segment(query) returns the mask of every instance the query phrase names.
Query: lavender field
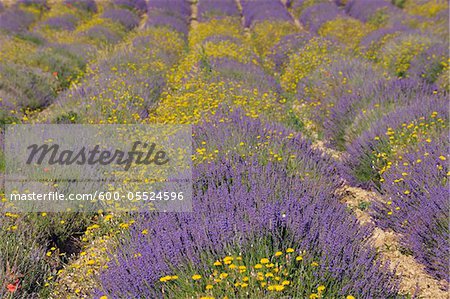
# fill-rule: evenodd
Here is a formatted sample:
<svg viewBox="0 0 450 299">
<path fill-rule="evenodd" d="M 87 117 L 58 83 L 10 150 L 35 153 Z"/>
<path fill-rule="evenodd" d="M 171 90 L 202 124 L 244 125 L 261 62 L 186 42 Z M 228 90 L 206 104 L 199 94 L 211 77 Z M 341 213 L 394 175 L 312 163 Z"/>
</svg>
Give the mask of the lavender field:
<svg viewBox="0 0 450 299">
<path fill-rule="evenodd" d="M 105 125 L 120 124 L 161 125 L 192 124 L 192 212 L 124 211 L 16 213 L 0 209 L 0 299 L 31 298 L 182 298 L 211 299 L 270 298 L 321 299 L 450 298 L 449 91 L 449 3 L 444 0 L 45 0 L 0 1 L 0 125 L 13 124 Z M 4 152 L 0 150 L 0 171 L 5 172 Z M 2 186 L 0 208 L 8 200 Z"/>
</svg>

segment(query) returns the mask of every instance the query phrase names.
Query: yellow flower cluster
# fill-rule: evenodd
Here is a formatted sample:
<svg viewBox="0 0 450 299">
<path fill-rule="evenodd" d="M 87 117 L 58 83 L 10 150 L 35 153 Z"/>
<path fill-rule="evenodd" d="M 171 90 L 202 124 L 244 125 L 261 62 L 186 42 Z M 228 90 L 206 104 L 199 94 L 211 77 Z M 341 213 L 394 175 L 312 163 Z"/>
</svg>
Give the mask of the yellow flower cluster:
<svg viewBox="0 0 450 299">
<path fill-rule="evenodd" d="M 422 1 L 412 0 L 414 1 L 408 1 L 408 5 L 405 6 L 405 8 L 406 12 L 410 14 L 415 15 L 431 18 L 435 16 L 440 12 L 449 9 L 449 6 L 448 1 L 433 0 L 424 2 Z"/>
<path fill-rule="evenodd" d="M 402 155 L 406 154 L 408 148 L 411 144 L 426 143 L 430 143 L 432 139 L 439 135 L 440 132 L 444 132 L 447 128 L 447 123 L 443 118 L 439 117 L 437 112 L 433 112 L 429 117 L 421 117 L 417 120 L 409 123 L 403 123 L 399 129 L 395 130 L 389 127 L 385 133 L 387 140 L 386 151 L 379 152 L 375 150 L 374 155 L 378 160 L 378 164 L 383 166 L 379 171 L 380 176 L 381 175 L 397 163 L 408 163 L 402 161 Z M 374 140 L 380 140 L 381 136 L 376 136 Z M 384 178 L 381 178 L 381 182 L 383 182 Z M 422 162 L 419 159 L 417 163 Z M 400 177 L 398 181 L 402 181 Z M 408 175 L 406 172 L 404 176 Z"/>
<path fill-rule="evenodd" d="M 149 122 L 166 123 L 197 123 L 200 119 L 207 120 L 215 114 L 220 105 L 227 105 L 232 108 L 237 107 L 243 108 L 248 116 L 255 118 L 265 114 L 275 115 L 282 117 L 282 106 L 278 100 L 280 96 L 274 91 L 262 91 L 245 83 L 246 78 L 239 77 L 229 80 L 229 76 L 233 77 L 233 72 L 224 73 L 219 70 L 212 70 L 208 68 L 208 59 L 225 57 L 241 63 L 259 64 L 248 40 L 242 31 L 235 29 L 228 19 L 200 23 L 197 27 L 192 29 L 189 39 L 190 51 L 176 68 L 172 70 L 168 76 L 168 91 L 162 94 L 160 105 L 149 116 Z M 205 39 L 214 37 L 223 38 L 216 31 L 223 32 L 229 25 L 232 29 L 225 35 L 236 40 L 221 39 L 217 41 L 211 39 L 204 43 Z"/>
<path fill-rule="evenodd" d="M 88 98 L 82 97 L 75 98 L 70 92 L 63 108 L 58 105 L 53 106 L 43 115 L 39 117 L 38 121 L 58 118 L 62 115 L 66 115 L 68 110 L 76 114 L 79 122 L 93 124 L 116 124 L 139 123 L 143 122 L 142 111 L 146 111 L 149 99 L 139 92 L 152 89 L 149 83 L 139 80 L 151 74 L 164 74 L 170 70 L 171 65 L 167 65 L 164 59 L 167 55 L 177 56 L 183 52 L 185 45 L 179 34 L 165 28 L 149 28 L 135 33 L 129 34 L 126 41 L 114 49 L 112 53 L 108 50 L 100 54 L 101 58 L 106 55 L 125 55 L 130 52 L 137 59 L 120 61 L 117 65 L 112 65 L 109 71 L 113 74 L 105 87 L 104 76 L 99 69 L 90 66 L 86 71 L 91 83 L 94 82 L 98 87 L 98 92 Z M 132 41 L 141 39 L 145 42 L 145 46 L 135 46 Z"/>
<path fill-rule="evenodd" d="M 247 265 L 242 256 L 226 256 L 215 261 L 212 266 L 211 274 L 206 277 L 196 273 L 185 279 L 203 288 L 203 293 L 196 293 L 197 298 L 225 298 L 217 295 L 236 294 L 242 292 L 247 294 L 251 293 L 267 294 L 269 297 L 272 292 L 282 292 L 291 287 L 294 282 L 292 277 L 294 269 L 304 260 L 302 255 L 295 255 L 295 250 L 292 248 L 288 248 L 284 251 L 276 251 L 271 258 L 267 257 L 259 259 L 259 261 L 251 266 Z M 171 283 L 180 279 L 177 275 L 165 275 L 158 280 L 165 285 L 162 286 L 167 289 L 176 288 Z M 316 298 L 321 298 L 325 291 L 326 287 L 320 284 L 317 288 Z M 313 262 L 311 267 L 317 267 L 319 263 Z"/>
<path fill-rule="evenodd" d="M 408 35 L 399 40 L 395 39 L 388 41 L 379 54 L 380 56 L 380 62 L 383 67 L 387 69 L 391 69 L 397 76 L 401 77 L 405 76 L 410 66 L 410 64 L 413 58 L 420 53 L 430 44 L 430 40 L 426 37 L 422 35 L 419 40 L 415 35 Z"/>
<path fill-rule="evenodd" d="M 266 21 L 264 22 L 260 22 L 254 25 L 250 34 L 251 42 L 255 52 L 264 60 L 270 52 L 270 51 L 284 36 L 295 33 L 299 30 L 290 22 L 284 22 Z"/>
<path fill-rule="evenodd" d="M 314 37 L 308 42 L 306 46 L 290 56 L 289 58 L 289 62 L 280 78 L 283 89 L 288 92 L 295 93 L 297 89 L 298 82 L 309 75 L 315 69 L 322 65 L 327 65 L 331 62 L 330 51 L 332 46 L 330 42 L 319 37 Z"/>
<path fill-rule="evenodd" d="M 356 19 L 350 18 L 337 18 L 327 22 L 319 29 L 319 35 L 336 40 L 342 43 L 348 47 L 352 49 L 357 47 L 362 38 L 375 29 L 375 26 L 364 23 Z"/>
</svg>

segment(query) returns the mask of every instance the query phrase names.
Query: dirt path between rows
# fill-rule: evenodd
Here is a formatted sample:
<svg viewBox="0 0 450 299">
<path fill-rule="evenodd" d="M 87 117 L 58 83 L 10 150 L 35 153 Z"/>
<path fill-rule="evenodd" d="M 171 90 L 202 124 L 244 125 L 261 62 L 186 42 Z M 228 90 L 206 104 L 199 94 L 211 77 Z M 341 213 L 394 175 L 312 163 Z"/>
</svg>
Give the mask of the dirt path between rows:
<svg viewBox="0 0 450 299">
<path fill-rule="evenodd" d="M 399 239 L 399 235 L 391 231 L 385 231 L 377 227 L 372 236 L 374 245 L 384 258 L 390 261 L 390 268 L 395 271 L 396 275 L 401 278 L 400 289 L 402 293 L 413 293 L 418 288 L 417 294 L 420 298 L 433 299 L 446 299 L 450 298 L 448 291 L 444 291 L 445 281 L 438 281 L 426 273 L 424 266 L 416 261 L 413 256 L 402 254 L 400 250 Z M 344 195 L 343 200 L 346 204 L 354 209 L 357 217 L 361 223 L 373 222 L 369 214 L 365 211 L 361 211 L 358 207 L 362 202 L 372 202 L 381 200 L 377 194 L 360 188 L 345 186 L 342 191 Z"/>
<path fill-rule="evenodd" d="M 372 236 L 372 240 L 375 247 L 384 259 L 390 261 L 390 267 L 401 280 L 400 287 L 401 293 L 408 294 L 406 293 L 415 294 L 420 298 L 429 299 L 450 299 L 450 293 L 444 289 L 448 284 L 444 281 L 439 281 L 435 279 L 426 272 L 424 266 L 416 261 L 413 256 L 403 254 L 400 250 L 399 235 L 393 231 L 389 231 L 376 227 Z M 382 200 L 379 194 L 361 188 L 353 187 L 345 184 L 339 191 L 342 196 L 342 202 L 346 204 L 354 210 L 356 216 L 361 224 L 370 223 L 374 222 L 368 212 L 360 209 L 361 204 L 367 203 L 371 203 Z M 322 141 L 314 143 L 314 147 L 332 156 L 335 160 L 339 161 L 343 158 L 341 153 L 327 147 Z"/>
</svg>

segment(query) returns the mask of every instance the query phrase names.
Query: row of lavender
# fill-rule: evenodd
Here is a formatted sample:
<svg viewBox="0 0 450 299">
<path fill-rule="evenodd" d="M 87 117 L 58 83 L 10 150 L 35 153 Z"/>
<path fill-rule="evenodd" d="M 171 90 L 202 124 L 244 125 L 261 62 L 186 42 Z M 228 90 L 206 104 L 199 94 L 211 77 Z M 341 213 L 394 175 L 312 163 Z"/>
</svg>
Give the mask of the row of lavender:
<svg viewBox="0 0 450 299">
<path fill-rule="evenodd" d="M 180 2 L 180 13 L 174 12 L 169 15 L 169 11 L 165 6 L 165 1 L 152 1 L 149 7 L 145 6 L 148 16 L 147 21 L 137 33 L 128 34 L 126 41 L 93 63 L 89 65 L 85 78 L 80 84 L 60 95 L 51 111 L 39 120 L 60 123 L 134 123 L 141 122 L 148 117 L 148 112 L 156 104 L 165 85 L 165 74 L 175 63 L 179 58 L 184 50 L 184 41 L 188 26 L 189 8 L 186 2 Z"/>
<path fill-rule="evenodd" d="M 185 47 L 184 36 L 165 28 L 164 24 L 155 27 L 151 25 L 141 30 L 133 30 L 139 25 L 142 14 L 148 10 L 144 1 L 117 1 L 97 3 L 93 1 L 68 1 L 54 4 L 48 7 L 43 3 L 20 4 L 5 9 L 6 15 L 15 12 L 31 13 L 37 8 L 42 9 L 42 15 L 20 32 L 6 31 L 2 33 L 10 44 L 5 44 L 4 53 L 14 55 L 10 61 L 4 61 L 5 64 L 14 61 L 14 69 L 27 68 L 31 69 L 23 78 L 33 80 L 31 71 L 42 73 L 49 72 L 55 77 L 63 76 L 63 71 L 57 72 L 53 69 L 41 70 L 32 65 L 33 61 L 20 56 L 17 46 L 28 42 L 29 36 L 36 36 L 42 39 L 42 45 L 38 44 L 34 50 L 62 45 L 69 47 L 84 49 L 88 52 L 79 76 L 70 78 L 70 88 L 61 88 L 57 90 L 45 89 L 54 93 L 50 102 L 54 102 L 46 110 L 31 117 L 11 121 L 65 123 L 126 123 L 135 122 L 146 117 L 147 109 L 158 96 L 164 84 L 164 74 L 178 59 Z M 79 237 L 99 215 L 70 213 L 58 214 L 47 213 L 35 214 L 21 214 L 7 213 L 0 216 L 0 280 L 1 284 L 0 297 L 22 298 L 47 297 L 55 292 L 50 287 L 57 273 L 61 273 L 62 264 L 68 262 L 70 257 L 80 251 Z M 75 29 L 63 29 L 45 25 L 56 16 L 78 15 L 79 10 L 85 13 L 84 19 L 79 20 Z M 34 80 L 25 89 L 32 95 L 36 95 L 36 88 L 46 88 Z M 41 57 L 48 59 L 56 59 L 55 66 L 63 67 L 57 56 L 47 53 Z M 8 85 L 2 85 L 7 91 L 17 90 Z M 82 51 L 74 50 L 73 55 L 84 55 Z M 2 78 L 1 84 L 8 83 L 7 78 Z M 16 95 L 18 99 L 27 100 Z"/>
<path fill-rule="evenodd" d="M 139 12 L 138 7 L 126 5 L 123 1 L 114 1 L 102 4 L 101 12 L 94 1 L 81 1 L 68 0 L 49 6 L 46 1 L 19 1 L 4 8 L 0 13 L 0 41 L 2 45 L 0 52 L 0 74 L 2 81 L 0 89 L 1 95 L 1 123 L 8 123 L 26 121 L 38 112 L 52 103 L 60 92 L 65 90 L 72 84 L 76 84 L 79 78 L 83 76 L 87 62 L 95 57 L 99 50 L 106 47 L 117 43 L 122 40 L 127 33 L 139 24 Z"/>
<path fill-rule="evenodd" d="M 448 281 L 449 247 L 448 242 L 450 234 L 447 221 L 449 214 L 449 203 L 444 198 L 449 198 L 448 171 L 448 90 L 448 10 L 445 5 L 429 14 L 413 14 L 411 9 L 400 9 L 385 1 L 350 1 L 342 8 L 335 4 L 326 2 L 310 6 L 305 2 L 295 1 L 291 3 L 294 13 L 300 16 L 300 22 L 312 33 L 286 37 L 272 55 L 274 70 L 281 72 L 282 86 L 295 98 L 294 109 L 301 125 L 312 129 L 332 147 L 343 152 L 343 169 L 346 180 L 352 184 L 377 190 L 385 200 L 374 205 L 371 210 L 377 224 L 400 233 L 402 246 L 426 267 L 427 271 L 436 278 Z M 419 9 L 427 10 L 424 3 Z"/>
<path fill-rule="evenodd" d="M 99 50 L 120 41 L 130 29 L 126 28 L 116 19 L 112 20 L 108 12 L 120 9 L 118 5 L 111 2 L 99 7 L 92 1 L 66 1 L 49 5 L 44 1 L 18 1 L 9 5 L 0 5 L 0 124 L 28 122 L 40 111 L 52 103 L 58 95 L 72 84 L 76 84 L 79 77 L 83 76 L 87 62 L 95 57 Z M 0 216 L 0 280 L 1 284 L 0 297 L 30 298 L 40 293 L 47 278 L 61 266 L 61 262 L 66 260 L 66 256 L 77 250 L 73 239 L 89 223 L 89 217 L 79 217 L 73 213 L 62 216 L 41 214 L 23 214 L 5 213 Z M 61 255 L 48 255 L 49 249 L 57 247 Z M 127 7 L 126 14 L 138 18 L 132 7 Z M 108 40 L 105 36 L 111 36 L 115 39 Z M 104 12 L 98 13 L 101 8 Z"/>
<path fill-rule="evenodd" d="M 251 1 L 241 1 L 246 26 L 252 27 L 251 38 L 246 37 L 235 1 L 221 2 L 219 13 L 215 1 L 199 1 L 198 8 L 200 23 L 189 32 L 190 51 L 170 76 L 166 92 L 150 117 L 150 121 L 166 123 L 194 123 L 194 185 L 193 214 L 147 214 L 138 216 L 130 234 L 111 255 L 112 261 L 101 275 L 98 295 L 114 298 L 235 298 L 250 297 L 277 298 L 284 296 L 295 298 L 343 297 L 352 298 L 395 298 L 398 294 L 398 280 L 379 259 L 369 240 L 373 227 L 360 225 L 335 194 L 342 182 L 337 164 L 328 156 L 316 150 L 301 135 L 278 124 L 267 124 L 273 121 L 286 122 L 289 106 L 276 79 L 266 72 L 265 57 L 270 47 L 284 35 L 296 31 L 291 17 L 279 1 L 266 1 L 260 6 Z M 273 39 L 262 45 L 266 38 Z"/>
<path fill-rule="evenodd" d="M 142 31 L 129 35 L 125 42 L 87 66 L 86 79 L 69 90 L 59 94 L 57 102 L 38 120 L 63 123 L 131 123 L 135 122 L 194 123 L 195 163 L 194 214 L 171 214 L 131 215 L 135 224 L 117 251 L 110 251 L 112 261 L 100 276 L 98 295 L 114 298 L 249 297 L 278 298 L 283 295 L 295 298 L 345 297 L 350 298 L 398 298 L 398 280 L 379 259 L 377 253 L 369 243 L 372 227 L 360 225 L 335 194 L 342 183 L 342 175 L 355 184 L 370 180 L 382 194 L 393 198 L 372 208 L 379 225 L 394 228 L 405 236 L 404 245 L 438 277 L 442 277 L 443 266 L 448 255 L 445 206 L 446 160 L 445 142 L 437 142 L 448 122 L 445 118 L 444 90 L 432 83 L 442 77 L 442 68 L 427 67 L 415 72 L 414 65 L 422 67 L 428 60 L 424 50 L 440 46 L 431 38 L 422 43 L 427 28 L 401 30 L 406 49 L 397 60 L 397 35 L 392 33 L 389 22 L 370 23 L 368 19 L 358 20 L 352 2 L 308 33 L 298 33 L 292 18 L 280 1 L 239 1 L 241 8 L 233 1 L 200 0 L 198 4 L 198 26 L 189 32 L 190 4 L 184 0 L 163 1 L 153 0 L 148 7 L 137 1 L 115 1 L 121 7 L 132 4 L 149 15 Z M 13 287 L 16 280 L 8 276 L 25 273 L 29 276 L 18 294 L 37 291 L 38 286 L 29 284 L 32 279 L 43 280 L 40 273 L 35 278 L 25 263 L 33 259 L 47 273 L 47 258 L 41 259 L 45 251 L 40 247 L 31 255 L 23 258 L 25 264 L 15 263 L 5 272 Z M 314 149 L 296 130 L 313 131 L 320 137 L 325 136 L 332 146 L 352 154 L 342 169 L 329 157 Z M 293 15 L 306 14 L 308 2 L 288 1 Z M 11 231 L 24 229 L 9 223 L 16 215 L 9 215 L 5 224 Z M 409 225 L 416 215 L 426 215 L 418 227 Z M 368 48 L 360 47 L 371 33 L 374 37 Z M 421 48 L 407 48 L 414 38 L 420 41 Z M 425 108 L 414 108 L 418 102 L 417 98 L 425 99 Z M 50 230 L 61 226 L 59 220 L 47 226 Z M 240 24 L 242 13 L 249 35 Z M 300 23 L 309 29 L 310 23 L 300 18 Z M 186 40 L 190 51 L 183 57 Z M 111 13 L 113 19 L 120 19 L 120 13 Z M 429 24 L 438 24 L 440 15 Z M 397 75 L 413 78 L 398 80 Z M 404 24 L 408 29 L 418 24 Z"/>
</svg>

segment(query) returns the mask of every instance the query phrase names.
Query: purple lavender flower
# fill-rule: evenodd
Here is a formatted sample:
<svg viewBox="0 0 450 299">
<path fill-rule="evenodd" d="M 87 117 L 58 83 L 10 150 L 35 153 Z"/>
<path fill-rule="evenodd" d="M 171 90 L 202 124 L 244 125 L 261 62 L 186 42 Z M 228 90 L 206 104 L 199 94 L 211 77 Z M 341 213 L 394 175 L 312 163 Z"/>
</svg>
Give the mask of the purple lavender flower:
<svg viewBox="0 0 450 299">
<path fill-rule="evenodd" d="M 50 28 L 60 30 L 64 30 L 71 31 L 75 30 L 77 23 L 77 19 L 74 15 L 70 14 L 66 14 L 66 15 L 54 17 L 48 19 L 39 25 L 43 26 L 47 26 Z"/>
<path fill-rule="evenodd" d="M 300 16 L 299 21 L 311 31 L 317 33 L 322 25 L 327 22 L 332 20 L 338 17 L 342 14 L 338 7 L 332 3 L 327 2 L 325 3 L 320 3 L 309 7 L 304 10 Z"/>
<path fill-rule="evenodd" d="M 258 22 L 267 21 L 287 21 L 291 22 L 293 21 L 291 17 L 284 6 L 281 2 L 282 1 L 274 0 L 257 1 L 253 0 L 241 0 L 242 12 L 244 16 L 245 22 L 245 27 L 250 27 Z"/>
<path fill-rule="evenodd" d="M 224 81 L 230 81 L 239 82 L 245 88 L 251 90 L 255 88 L 262 92 L 273 91 L 280 92 L 281 88 L 275 78 L 269 75 L 260 67 L 251 63 L 244 64 L 228 58 L 210 58 L 207 66 L 203 65 L 201 67 L 209 67 L 212 74 L 211 80 L 219 82 Z"/>
<path fill-rule="evenodd" d="M 64 0 L 64 4 L 74 7 L 78 9 L 87 11 L 95 13 L 97 12 L 97 6 L 95 2 L 95 0 Z"/>
<path fill-rule="evenodd" d="M 448 44 L 438 43 L 433 45 L 415 57 L 413 59 L 408 70 L 408 75 L 418 78 L 421 78 L 430 84 L 435 82 L 444 69 L 444 65 L 448 59 Z"/>
<path fill-rule="evenodd" d="M 427 271 L 433 276 L 438 279 L 444 279 L 447 283 L 450 281 L 448 269 L 450 252 L 449 242 L 450 236 L 448 225 L 449 213 L 450 207 L 448 199 L 450 197 L 449 186 L 439 188 L 431 189 L 428 196 L 423 195 L 416 200 L 421 203 L 410 212 L 405 220 L 409 224 L 404 231 L 404 236 L 401 241 L 404 246 L 412 251 L 415 257 L 421 264 L 425 265 Z"/>
<path fill-rule="evenodd" d="M 226 41 L 229 42 L 237 44 L 242 44 L 242 40 L 236 37 L 230 36 L 228 35 L 216 34 L 206 37 L 202 42 L 203 45 L 207 43 L 217 43 Z"/>
<path fill-rule="evenodd" d="M 271 143 L 274 148 L 282 150 L 284 156 L 296 156 L 295 164 L 298 166 L 295 173 L 303 173 L 318 174 L 309 176 L 313 181 L 320 182 L 316 185 L 326 185 L 331 188 L 330 191 L 336 189 L 340 186 L 336 163 L 332 161 L 330 157 L 322 154 L 322 152 L 311 149 L 311 143 L 304 140 L 300 134 L 293 134 L 292 138 L 287 141 L 286 137 L 293 133 L 282 126 L 274 124 L 270 125 L 266 125 L 260 120 L 251 119 L 244 117 L 242 111 L 238 110 L 232 113 L 228 113 L 227 107 L 223 105 L 213 119 L 213 122 L 222 124 L 214 127 L 214 130 L 208 127 L 207 121 L 195 131 L 198 140 L 206 142 L 206 146 L 212 149 L 217 149 L 223 153 L 229 153 L 233 154 L 235 145 L 244 140 L 248 145 L 249 149 L 258 148 L 259 139 L 263 136 L 270 136 Z M 315 186 L 310 186 L 310 191 L 314 190 L 319 191 Z M 197 147 L 203 147 L 202 143 L 196 143 Z M 262 150 L 255 157 L 262 156 Z M 228 136 L 234 136 L 230 141 Z"/>
<path fill-rule="evenodd" d="M 349 16 L 356 18 L 366 23 L 374 14 L 376 12 L 382 9 L 393 10 L 398 9 L 388 1 L 380 0 L 351 0 L 345 5 L 345 10 Z"/>
<path fill-rule="evenodd" d="M 38 7 L 42 9 L 49 9 L 49 7 L 47 3 L 47 0 L 18 0 L 16 3 L 17 6 L 21 5 L 28 6 L 34 6 Z"/>
<path fill-rule="evenodd" d="M 189 18 L 190 14 L 191 14 L 191 10 L 189 2 L 185 0 L 150 0 L 148 6 L 148 10 L 149 12 L 153 11 L 155 12 L 159 10 L 159 11 L 163 11 L 170 15 L 170 14 L 174 14 L 188 18 Z"/>
<path fill-rule="evenodd" d="M 373 153 L 378 149 L 383 152 L 390 151 L 386 144 L 387 133 L 388 128 L 395 130 L 399 128 L 404 124 L 418 119 L 421 117 L 428 117 L 435 111 L 440 117 L 447 118 L 448 114 L 448 106 L 443 96 L 437 95 L 432 96 L 414 98 L 410 99 L 410 105 L 397 107 L 397 109 L 387 114 L 383 114 L 380 118 L 371 120 L 366 126 L 369 128 L 348 144 L 344 164 L 346 179 L 353 184 L 359 185 L 365 187 L 378 186 L 380 177 L 379 173 L 381 165 L 375 165 L 376 158 Z M 359 120 L 365 122 L 364 116 Z"/>
<path fill-rule="evenodd" d="M 253 159 L 244 160 L 231 156 L 214 163 L 200 164 L 194 171 L 194 186 L 193 213 L 167 213 L 144 215 L 138 225 L 131 233 L 131 240 L 113 253 L 117 262 L 111 263 L 107 271 L 101 274 L 102 289 L 98 292 L 114 297 L 157 298 L 163 296 L 156 284 L 160 277 L 172 273 L 172 266 L 181 267 L 188 261 L 199 268 L 205 267 L 209 261 L 201 259 L 202 252 L 220 256 L 231 248 L 238 248 L 244 254 L 255 241 L 270 235 L 274 244 L 267 244 L 267 250 L 273 250 L 272 245 L 281 243 L 291 242 L 321 263 L 317 275 L 322 280 L 332 279 L 342 291 L 341 295 L 353 293 L 365 298 L 388 298 L 397 294 L 397 283 L 392 273 L 376 258 L 377 252 L 368 245 L 371 230 L 370 226 L 361 227 L 355 217 L 331 194 L 328 185 L 323 185 L 324 189 L 313 194 L 309 191 L 307 179 L 303 181 L 289 176 L 284 167 L 270 162 L 262 165 Z M 258 122 L 244 117 L 237 117 L 238 127 L 251 134 L 259 130 L 269 132 L 275 128 L 260 128 Z M 216 130 L 228 130 L 233 123 L 222 124 L 218 122 L 197 128 L 201 133 L 211 130 L 212 137 Z M 315 156 L 304 156 L 302 150 L 308 150 L 308 142 L 297 139 L 298 156 L 315 163 L 323 163 Z M 135 252 L 140 252 L 140 259 L 132 258 Z M 147 228 L 149 239 L 140 232 Z M 234 135 L 226 135 L 230 139 Z"/>
<path fill-rule="evenodd" d="M 139 17 L 132 12 L 126 9 L 112 9 L 105 11 L 100 17 L 110 19 L 121 24 L 126 28 L 130 30 L 139 25 Z"/>
<path fill-rule="evenodd" d="M 148 10 L 148 19 L 145 25 L 146 27 L 153 26 L 161 26 L 168 27 L 183 34 L 186 39 L 189 29 L 189 22 L 191 11 L 190 6 L 188 2 L 184 0 L 171 0 L 167 1 L 163 0 L 154 0 L 149 3 Z"/>
<path fill-rule="evenodd" d="M 366 49 L 370 48 L 379 43 L 382 38 L 388 35 L 393 35 L 393 34 L 407 30 L 407 26 L 400 25 L 398 26 L 391 27 L 385 28 L 381 28 L 373 31 L 368 34 L 361 39 L 360 46 L 361 48 Z"/>
<path fill-rule="evenodd" d="M 449 281 L 448 265 L 450 261 L 450 247 L 449 243 L 450 233 L 448 225 L 450 206 L 448 199 L 450 195 L 450 186 L 447 179 L 448 165 L 444 159 L 448 159 L 449 140 L 446 132 L 430 143 L 426 143 L 404 155 L 402 160 L 392 166 L 383 176 L 385 181 L 379 191 L 386 199 L 386 201 L 376 203 L 372 213 L 378 225 L 384 228 L 390 228 L 402 235 L 401 244 L 411 251 L 415 258 L 424 265 L 429 273 L 438 279 Z"/>
<path fill-rule="evenodd" d="M 169 14 L 162 12 L 158 12 L 152 13 L 154 12 L 149 11 L 149 17 L 144 27 L 167 27 L 182 34 L 186 37 L 189 31 L 189 23 L 185 18 L 174 15 Z"/>
<path fill-rule="evenodd" d="M 395 110 L 413 104 L 419 99 L 425 99 L 430 100 L 435 97 L 432 93 L 436 90 L 436 86 L 427 84 L 421 80 L 411 78 L 406 79 L 395 79 L 385 82 L 382 80 L 378 82 L 369 83 L 371 86 L 368 93 L 355 97 L 351 96 L 346 100 L 342 102 L 344 104 L 332 109 L 331 118 L 337 117 L 338 119 L 344 117 L 352 122 L 352 128 L 346 128 L 345 138 L 345 142 L 348 146 L 366 130 L 376 123 L 385 115 Z M 363 111 L 374 111 L 374 115 L 369 116 Z M 331 119 L 328 124 L 331 126 Z M 333 129 L 329 132 L 335 132 Z M 338 120 L 336 124 L 340 123 Z"/>
<path fill-rule="evenodd" d="M 78 116 L 81 121 L 87 119 L 104 119 L 104 104 L 92 105 L 90 109 L 79 112 L 76 108 L 85 106 L 93 97 L 110 100 L 107 104 L 120 111 L 124 111 L 125 117 L 131 117 L 126 121 L 136 121 L 130 115 L 137 115 L 142 119 L 148 118 L 148 112 L 158 99 L 165 85 L 164 71 L 158 70 L 136 71 L 130 70 L 129 65 L 133 64 L 139 67 L 148 63 L 149 57 L 163 63 L 167 63 L 168 67 L 179 60 L 179 49 L 164 49 L 159 43 L 160 39 L 150 35 L 141 35 L 132 40 L 130 45 L 127 49 L 119 48 L 106 57 L 97 60 L 95 64 L 91 65 L 92 72 L 84 78 L 82 85 L 76 88 L 72 88 L 60 94 L 57 100 L 57 104 L 62 106 L 71 107 Z M 144 99 L 138 101 L 135 99 Z M 52 120 L 58 121 L 58 118 Z"/>
<path fill-rule="evenodd" d="M 21 32 L 26 31 L 31 24 L 35 21 L 35 17 L 32 14 L 19 9 L 11 8 L 0 14 L 0 30 L 8 31 L 13 33 L 17 33 Z"/>
<path fill-rule="evenodd" d="M 92 45 L 81 43 L 70 43 L 66 44 L 56 43 L 55 44 L 51 43 L 47 47 L 54 49 L 63 53 L 67 53 L 67 56 L 74 58 L 76 57 L 80 59 L 83 63 L 89 60 L 92 56 L 95 51 L 95 47 Z"/>
<path fill-rule="evenodd" d="M 199 21 L 205 21 L 212 18 L 219 18 L 229 16 L 240 16 L 240 14 L 235 1 L 233 0 L 201 0 L 198 4 L 198 17 Z"/>
<path fill-rule="evenodd" d="M 288 1 L 291 2 L 286 6 L 294 9 L 300 8 L 304 6 L 305 6 L 305 5 L 307 1 L 305 0 L 292 0 Z"/>
<path fill-rule="evenodd" d="M 279 72 L 283 69 L 284 65 L 288 62 L 289 55 L 299 50 L 304 47 L 313 36 L 309 33 L 301 33 L 299 34 L 293 34 L 287 35 L 282 38 L 279 43 L 274 46 L 271 50 L 271 54 L 268 55 L 268 57 L 274 64 L 275 70 Z"/>
<path fill-rule="evenodd" d="M 113 4 L 119 7 L 121 7 L 134 10 L 145 13 L 146 11 L 147 13 L 147 4 L 145 0 L 112 0 Z"/>
<path fill-rule="evenodd" d="M 0 97 L 3 101 L 0 101 L 0 122 L 4 124 L 5 123 L 12 123 L 13 120 L 15 120 L 15 116 L 13 112 L 11 111 L 14 111 L 18 108 L 20 108 L 17 101 L 17 93 L 13 91 L 7 91 L 5 87 L 3 85 L 1 89 L 0 87 Z M 0 138 L 3 138 L 3 134 L 0 134 Z M 4 143 L 0 143 L 0 144 L 4 145 Z M 2 187 L 4 187 L 4 185 L 0 185 Z"/>
<path fill-rule="evenodd" d="M 309 103 L 320 103 L 311 107 L 310 117 L 317 125 L 318 129 L 326 128 L 333 130 L 339 126 L 339 121 L 347 120 L 346 115 L 344 118 L 336 117 L 336 114 L 329 118 L 334 107 L 342 107 L 341 101 L 347 101 L 352 98 L 356 104 L 363 104 L 366 99 L 364 98 L 372 87 L 371 83 L 381 81 L 383 77 L 381 72 L 373 68 L 369 62 L 359 59 L 346 59 L 342 57 L 338 57 L 326 68 L 318 68 L 307 77 L 301 80 L 298 85 L 297 92 L 297 98 L 301 99 Z M 358 107 L 353 107 L 355 111 L 359 111 Z M 368 77 L 373 81 L 367 82 Z"/>
<path fill-rule="evenodd" d="M 119 34 L 104 26 L 100 25 L 96 25 L 90 28 L 85 32 L 79 33 L 86 36 L 94 40 L 96 40 L 105 43 L 113 44 L 119 42 L 122 38 Z"/>
<path fill-rule="evenodd" d="M 2 79 L 0 86 L 0 89 L 4 90 L 7 95 L 12 95 L 12 102 L 15 106 L 17 110 L 25 110 L 26 108 L 35 109 L 42 108 L 52 103 L 55 97 L 54 86 L 55 88 L 55 80 L 47 73 L 45 73 L 38 69 L 11 63 L 2 63 L 0 66 L 0 72 Z"/>
</svg>

